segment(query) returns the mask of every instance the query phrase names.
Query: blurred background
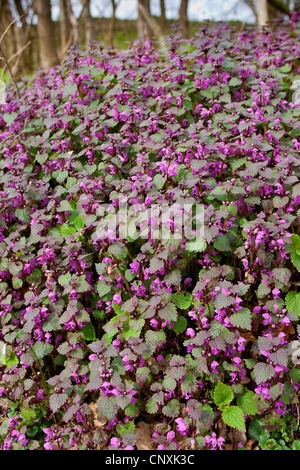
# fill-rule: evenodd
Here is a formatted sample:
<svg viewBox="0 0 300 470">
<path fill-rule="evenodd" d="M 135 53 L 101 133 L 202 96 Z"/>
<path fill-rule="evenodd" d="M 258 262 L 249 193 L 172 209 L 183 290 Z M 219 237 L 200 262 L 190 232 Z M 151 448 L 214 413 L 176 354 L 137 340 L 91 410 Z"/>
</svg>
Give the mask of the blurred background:
<svg viewBox="0 0 300 470">
<path fill-rule="evenodd" d="M 173 32 L 177 32 L 187 39 L 195 33 L 203 22 L 208 20 L 213 22 L 224 21 L 242 24 L 257 24 L 261 27 L 268 22 L 274 23 L 289 19 L 291 11 L 300 12 L 300 0 L 0 0 L 0 79 L 4 80 L 10 75 L 19 78 L 25 76 L 31 77 L 39 68 L 48 69 L 61 63 L 69 48 L 75 44 L 83 48 L 95 41 L 101 41 L 107 46 L 118 50 L 127 48 L 132 41 L 154 39 L 160 48 L 165 46 L 165 36 Z"/>
</svg>

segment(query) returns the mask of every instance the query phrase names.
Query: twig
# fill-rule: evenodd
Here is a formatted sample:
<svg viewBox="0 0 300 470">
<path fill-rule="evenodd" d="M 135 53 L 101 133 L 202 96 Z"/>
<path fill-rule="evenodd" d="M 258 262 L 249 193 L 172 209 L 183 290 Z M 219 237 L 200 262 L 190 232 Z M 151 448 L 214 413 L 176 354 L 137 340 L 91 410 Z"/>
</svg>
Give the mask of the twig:
<svg viewBox="0 0 300 470">
<path fill-rule="evenodd" d="M 18 86 L 11 68 L 9 63 L 5 55 L 1 46 L 1 40 L 0 43 L 0 52 L 8 70 L 15 85 L 19 99 L 21 100 L 21 94 Z"/>
</svg>

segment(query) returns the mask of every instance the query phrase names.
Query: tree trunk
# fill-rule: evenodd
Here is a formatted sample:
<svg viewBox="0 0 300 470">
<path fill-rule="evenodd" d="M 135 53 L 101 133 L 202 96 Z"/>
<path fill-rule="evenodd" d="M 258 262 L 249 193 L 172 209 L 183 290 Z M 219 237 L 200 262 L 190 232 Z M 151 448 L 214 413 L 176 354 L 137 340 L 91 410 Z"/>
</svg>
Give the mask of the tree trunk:
<svg viewBox="0 0 300 470">
<path fill-rule="evenodd" d="M 59 60 L 56 47 L 54 25 L 52 21 L 51 14 L 51 0 L 39 0 L 35 2 L 35 7 L 38 18 L 38 24 L 37 26 L 39 42 L 40 58 L 40 63 L 41 67 L 47 70 L 59 64 Z"/>
<path fill-rule="evenodd" d="M 153 33 L 157 38 L 159 43 L 160 48 L 164 48 L 166 47 L 166 43 L 164 35 L 161 29 L 159 24 L 156 21 L 148 12 L 144 6 L 140 3 L 138 5 L 139 13 L 144 20 L 145 22 L 151 29 Z"/>
<path fill-rule="evenodd" d="M 294 7 L 294 11 L 298 12 L 299 14 L 300 12 L 300 0 L 296 0 L 295 3 Z"/>
<path fill-rule="evenodd" d="M 160 8 L 161 12 L 160 23 L 161 28 L 163 33 L 165 33 L 167 25 L 166 13 L 165 4 L 165 0 L 160 0 Z"/>
<path fill-rule="evenodd" d="M 113 45 L 114 43 L 114 38 L 116 19 L 116 11 L 117 7 L 116 0 L 111 0 L 112 10 L 112 16 L 109 25 L 108 37 L 108 41 L 109 45 Z"/>
<path fill-rule="evenodd" d="M 188 38 L 189 34 L 188 21 L 188 0 L 181 0 L 179 12 L 179 17 L 180 31 L 181 33 L 184 38 Z"/>
<path fill-rule="evenodd" d="M 16 33 L 21 37 L 19 43 L 19 51 L 26 46 L 19 58 L 19 67 L 23 75 L 32 73 L 33 69 L 33 65 L 32 54 L 33 50 L 32 41 L 32 19 L 27 12 L 24 11 L 23 5 L 21 0 L 14 0 L 14 4 L 18 14 L 20 20 L 22 25 L 22 35 L 20 30 Z"/>
<path fill-rule="evenodd" d="M 138 39 L 139 39 L 144 42 L 148 39 L 147 34 L 147 22 L 146 22 L 144 14 L 143 15 L 142 10 L 147 13 L 146 0 L 138 0 L 138 10 L 137 29 Z"/>
<path fill-rule="evenodd" d="M 257 0 L 257 12 L 258 24 L 259 28 L 261 28 L 266 25 L 269 21 L 268 9 L 267 0 Z"/>
<path fill-rule="evenodd" d="M 72 25 L 72 41 L 74 44 L 78 44 L 79 40 L 79 36 L 78 21 L 73 11 L 72 6 L 71 0 L 67 0 L 68 2 L 69 17 L 71 25 Z"/>
<path fill-rule="evenodd" d="M 85 43 L 88 44 L 94 39 L 94 34 L 93 19 L 91 13 L 90 4 L 90 0 L 83 0 L 83 15 L 84 19 L 85 35 Z"/>
<path fill-rule="evenodd" d="M 71 25 L 69 17 L 69 11 L 68 4 L 67 0 L 59 0 L 60 15 L 59 18 L 60 29 L 61 45 L 61 50 L 64 54 L 68 47 L 70 38 L 71 30 Z"/>
</svg>

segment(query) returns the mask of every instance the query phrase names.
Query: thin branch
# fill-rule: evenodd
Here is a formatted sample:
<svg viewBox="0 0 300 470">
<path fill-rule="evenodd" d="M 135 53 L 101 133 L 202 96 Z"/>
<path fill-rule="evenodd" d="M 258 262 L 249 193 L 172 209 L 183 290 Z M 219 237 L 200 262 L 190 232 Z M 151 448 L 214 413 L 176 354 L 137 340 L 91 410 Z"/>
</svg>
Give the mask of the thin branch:
<svg viewBox="0 0 300 470">
<path fill-rule="evenodd" d="M 4 53 L 0 42 L 0 52 L 8 70 L 15 85 L 19 99 L 21 100 L 21 94 L 18 86 L 11 68 L 9 62 L 6 57 Z"/>
<path fill-rule="evenodd" d="M 5 36 L 8 31 L 13 25 L 17 20 L 18 19 L 13 19 L 9 25 L 7 27 L 3 33 L 0 38 L 0 44 L 1 44 Z"/>
</svg>

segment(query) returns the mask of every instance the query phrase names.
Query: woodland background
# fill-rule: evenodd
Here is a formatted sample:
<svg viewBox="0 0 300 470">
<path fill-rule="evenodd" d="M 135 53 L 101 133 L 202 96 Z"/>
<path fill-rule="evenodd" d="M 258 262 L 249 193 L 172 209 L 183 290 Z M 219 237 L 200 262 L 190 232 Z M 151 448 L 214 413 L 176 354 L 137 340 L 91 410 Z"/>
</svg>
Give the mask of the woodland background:
<svg viewBox="0 0 300 470">
<path fill-rule="evenodd" d="M 192 2 L 195 7 L 195 0 L 180 0 L 175 11 L 172 0 L 136 0 L 135 19 L 118 19 L 118 10 L 122 4 L 133 5 L 127 0 L 0 0 L 0 78 L 5 81 L 12 74 L 16 79 L 26 76 L 31 76 L 40 68 L 48 69 L 61 63 L 67 52 L 73 44 L 82 47 L 88 45 L 92 46 L 92 41 L 101 41 L 106 46 L 125 49 L 131 41 L 140 40 L 155 39 L 159 47 L 165 47 L 167 35 L 174 31 L 180 32 L 185 38 L 189 38 L 199 27 L 199 22 L 188 12 Z M 262 26 L 269 22 L 274 27 L 292 11 L 300 11 L 300 0 L 238 0 L 234 5 L 235 10 L 250 8 L 258 25 Z M 221 10 L 231 2 L 213 1 L 211 8 L 218 6 Z M 153 16 L 153 2 L 159 3 L 160 16 Z M 166 12 L 172 10 L 172 19 L 168 18 Z M 199 7 L 209 2 L 199 0 Z M 58 11 L 58 15 L 53 14 Z"/>
</svg>

